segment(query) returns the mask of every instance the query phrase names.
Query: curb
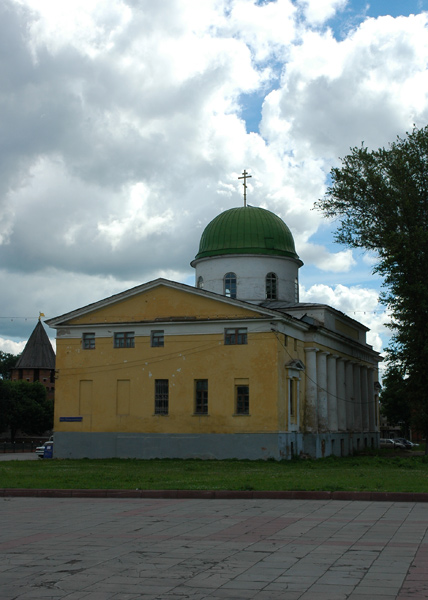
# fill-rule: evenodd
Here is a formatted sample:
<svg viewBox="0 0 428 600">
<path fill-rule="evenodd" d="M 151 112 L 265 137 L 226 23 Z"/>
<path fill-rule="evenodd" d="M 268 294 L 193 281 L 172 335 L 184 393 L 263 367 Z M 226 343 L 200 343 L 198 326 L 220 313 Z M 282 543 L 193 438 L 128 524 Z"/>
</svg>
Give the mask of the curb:
<svg viewBox="0 0 428 600">
<path fill-rule="evenodd" d="M 0 497 L 28 497 L 51 498 L 84 498 L 159 499 L 244 499 L 301 500 L 325 500 L 358 501 L 419 502 L 428 502 L 428 493 L 396 492 L 369 492 L 347 491 L 262 491 L 204 490 L 128 490 L 96 489 L 34 489 L 2 488 L 0 492 Z"/>
</svg>

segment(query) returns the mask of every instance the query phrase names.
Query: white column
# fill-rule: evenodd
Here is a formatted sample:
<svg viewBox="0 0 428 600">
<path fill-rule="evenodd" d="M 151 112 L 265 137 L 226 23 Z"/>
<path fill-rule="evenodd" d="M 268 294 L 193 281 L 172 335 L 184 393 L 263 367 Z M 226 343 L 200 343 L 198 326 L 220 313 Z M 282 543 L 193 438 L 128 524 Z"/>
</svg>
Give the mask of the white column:
<svg viewBox="0 0 428 600">
<path fill-rule="evenodd" d="M 360 364 L 354 364 L 353 368 L 354 372 L 354 431 L 362 431 L 361 403 L 361 391 L 360 368 Z"/>
<path fill-rule="evenodd" d="M 317 424 L 317 375 L 316 354 L 319 350 L 315 348 L 305 348 L 306 358 L 306 392 L 305 415 L 305 429 L 309 432 L 316 432 L 318 427 Z"/>
<path fill-rule="evenodd" d="M 361 402 L 362 424 L 362 431 L 368 431 L 369 427 L 369 419 L 368 408 L 369 410 L 368 401 L 368 388 L 367 367 L 363 365 L 360 369 L 361 381 Z"/>
<path fill-rule="evenodd" d="M 328 352 L 320 351 L 317 355 L 317 373 L 318 395 L 318 428 L 320 432 L 324 432 L 328 431 L 328 414 L 327 391 L 327 358 Z"/>
<path fill-rule="evenodd" d="M 354 402 L 354 394 L 353 371 L 353 364 L 351 361 L 347 361 L 346 366 L 346 427 L 349 432 L 349 430 L 353 431 L 355 429 L 354 420 L 354 410 L 353 406 Z"/>
<path fill-rule="evenodd" d="M 292 427 L 291 425 L 292 417 L 294 419 L 294 413 L 292 416 L 291 412 L 292 406 L 294 402 L 293 393 L 293 381 L 292 377 L 288 374 L 286 379 L 287 383 L 287 431 L 291 431 Z"/>
<path fill-rule="evenodd" d="M 375 405 L 375 399 L 374 378 L 374 374 L 373 369 L 369 368 L 367 376 L 368 375 L 367 379 L 368 383 L 368 397 L 369 431 L 372 432 L 376 431 L 376 418 L 375 416 L 377 407 Z"/>
<path fill-rule="evenodd" d="M 328 429 L 331 431 L 338 431 L 338 411 L 337 388 L 337 355 L 331 355 L 327 357 L 327 369 L 328 411 Z"/>
<path fill-rule="evenodd" d="M 298 432 L 300 429 L 300 375 L 296 382 L 296 426 Z"/>
<path fill-rule="evenodd" d="M 340 358 L 336 362 L 337 380 L 336 388 L 337 390 L 337 400 L 338 422 L 338 430 L 342 431 L 346 430 L 346 394 L 345 363 L 344 359 Z"/>
</svg>

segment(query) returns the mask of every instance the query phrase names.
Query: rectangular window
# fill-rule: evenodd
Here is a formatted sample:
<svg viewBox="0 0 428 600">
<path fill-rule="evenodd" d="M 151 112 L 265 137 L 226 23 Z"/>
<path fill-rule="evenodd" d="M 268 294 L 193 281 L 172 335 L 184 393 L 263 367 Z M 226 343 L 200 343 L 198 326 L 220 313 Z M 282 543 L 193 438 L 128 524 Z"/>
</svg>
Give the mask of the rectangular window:
<svg viewBox="0 0 428 600">
<path fill-rule="evenodd" d="M 226 328 L 224 335 L 224 341 L 225 345 L 240 345 L 247 344 L 247 328 Z"/>
<path fill-rule="evenodd" d="M 169 383 L 168 379 L 155 379 L 155 415 L 167 415 L 169 407 Z"/>
<path fill-rule="evenodd" d="M 208 382 L 207 378 L 202 380 L 195 380 L 195 414 L 208 414 Z"/>
<path fill-rule="evenodd" d="M 235 385 L 236 401 L 236 414 L 241 415 L 249 415 L 249 385 Z"/>
<path fill-rule="evenodd" d="M 134 348 L 135 344 L 135 336 L 134 332 L 115 332 L 114 335 L 114 348 Z"/>
<path fill-rule="evenodd" d="M 95 349 L 95 333 L 83 333 L 82 341 L 82 345 L 83 349 Z"/>
<path fill-rule="evenodd" d="M 151 331 L 151 347 L 163 347 L 164 345 L 164 332 L 163 330 L 159 330 L 157 331 Z"/>
</svg>

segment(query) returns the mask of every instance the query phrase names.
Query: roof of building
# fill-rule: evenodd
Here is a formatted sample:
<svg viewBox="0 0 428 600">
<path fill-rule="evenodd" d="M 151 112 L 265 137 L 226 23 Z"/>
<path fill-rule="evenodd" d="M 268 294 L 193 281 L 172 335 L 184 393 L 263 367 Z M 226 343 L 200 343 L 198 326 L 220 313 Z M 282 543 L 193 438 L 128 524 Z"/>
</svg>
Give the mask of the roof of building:
<svg viewBox="0 0 428 600">
<path fill-rule="evenodd" d="M 55 354 L 46 332 L 40 320 L 39 320 L 28 341 L 23 351 L 14 368 L 19 369 L 27 368 L 32 369 L 36 368 L 43 369 L 55 369 Z"/>
<path fill-rule="evenodd" d="M 284 256 L 298 259 L 295 249 L 293 237 L 290 230 L 281 218 L 268 210 L 259 207 L 247 206 L 227 210 L 216 217 L 207 225 L 201 237 L 199 251 L 194 260 L 203 258 L 228 254 L 254 254 Z"/>
</svg>

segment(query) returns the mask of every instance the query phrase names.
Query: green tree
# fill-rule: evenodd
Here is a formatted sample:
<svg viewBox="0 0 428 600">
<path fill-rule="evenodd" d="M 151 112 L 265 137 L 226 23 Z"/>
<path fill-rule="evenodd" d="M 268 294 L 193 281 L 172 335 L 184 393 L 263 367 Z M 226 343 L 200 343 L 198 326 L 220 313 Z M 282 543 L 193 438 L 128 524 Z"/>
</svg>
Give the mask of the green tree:
<svg viewBox="0 0 428 600">
<path fill-rule="evenodd" d="M 315 204 L 325 216 L 340 221 L 335 236 L 336 241 L 353 248 L 362 248 L 373 252 L 378 257 L 374 270 L 383 277 L 383 291 L 380 299 L 390 310 L 392 339 L 387 350 L 387 359 L 390 365 L 398 368 L 406 380 L 406 396 L 411 405 L 412 425 L 428 439 L 428 209 L 428 127 L 420 129 L 415 128 L 403 138 L 399 138 L 387 148 L 370 151 L 364 146 L 352 148 L 351 153 L 342 159 L 342 166 L 331 170 L 332 185 L 328 189 L 325 197 Z"/>
<path fill-rule="evenodd" d="M 15 355 L 1 351 L 0 352 L 0 379 L 10 379 L 10 371 L 15 365 L 20 355 Z"/>
<path fill-rule="evenodd" d="M 10 430 L 11 441 L 13 442 L 18 431 L 28 434 L 40 435 L 53 427 L 53 402 L 47 399 L 46 390 L 44 386 L 38 382 L 32 383 L 25 381 L 20 381 L 0 380 L 0 431 Z"/>
<path fill-rule="evenodd" d="M 380 396 L 381 412 L 386 418 L 389 424 L 393 426 L 401 426 L 403 436 L 408 436 L 411 420 L 411 409 L 410 404 L 407 399 L 407 381 L 403 376 L 402 372 L 396 365 L 392 364 L 387 370 L 383 378 L 382 385 L 382 391 Z"/>
</svg>

